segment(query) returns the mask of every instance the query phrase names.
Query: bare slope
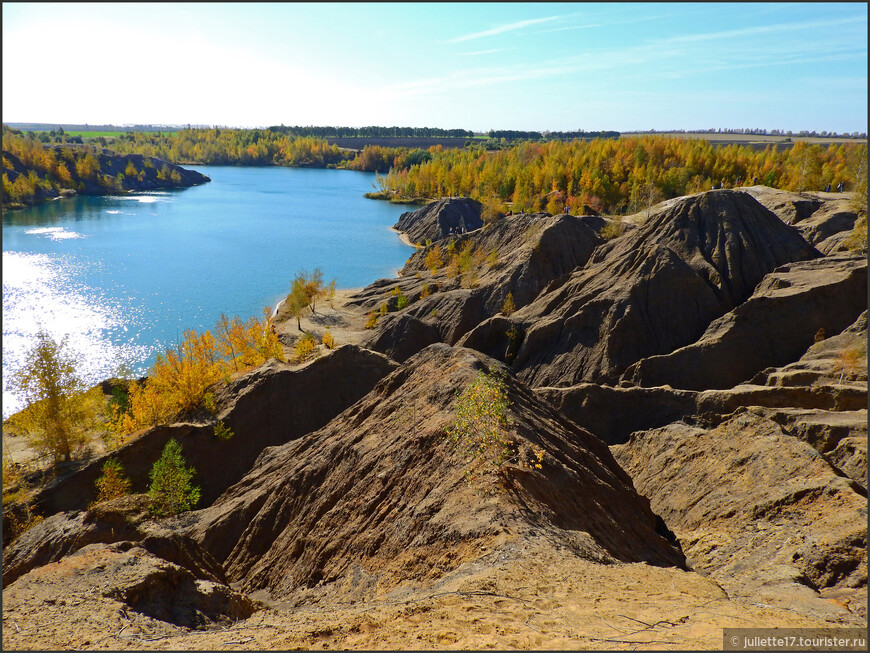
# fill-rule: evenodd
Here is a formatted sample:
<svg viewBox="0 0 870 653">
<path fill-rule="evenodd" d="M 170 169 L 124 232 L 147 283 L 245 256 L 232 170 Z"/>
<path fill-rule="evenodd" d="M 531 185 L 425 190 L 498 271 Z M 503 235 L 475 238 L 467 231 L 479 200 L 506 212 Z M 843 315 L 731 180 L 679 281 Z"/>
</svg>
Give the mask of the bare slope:
<svg viewBox="0 0 870 653">
<path fill-rule="evenodd" d="M 614 383 L 630 364 L 649 356 L 668 353 L 697 340 L 710 322 L 746 300 L 766 274 L 782 264 L 820 256 L 797 232 L 745 193 L 722 190 L 679 199 L 629 233 L 596 250 L 588 263 L 562 284 L 554 284 L 529 305 L 519 310 L 511 319 L 526 335 L 512 366 L 522 380 L 533 386 L 564 386 L 581 382 Z M 505 348 L 506 335 L 499 341 L 485 323 L 467 335 L 462 344 L 494 354 Z"/>
<path fill-rule="evenodd" d="M 250 473 L 207 509 L 198 512 L 192 534 L 224 565 L 228 576 L 246 591 L 267 590 L 274 599 L 338 593 L 360 599 L 373 590 L 404 582 L 434 580 L 490 547 L 537 534 L 555 541 L 582 556 L 603 561 L 645 561 L 662 565 L 680 565 L 681 555 L 656 530 L 656 520 L 604 445 L 540 400 L 523 385 L 507 377 L 510 422 L 505 431 L 518 460 L 508 468 L 504 482 L 481 486 L 465 477 L 470 467 L 444 433 L 455 418 L 457 395 L 481 370 L 504 371 L 498 363 L 470 350 L 431 345 L 377 385 L 370 394 L 320 430 L 285 446 L 266 450 Z M 527 468 L 537 451 L 542 451 L 541 469 Z"/>
</svg>

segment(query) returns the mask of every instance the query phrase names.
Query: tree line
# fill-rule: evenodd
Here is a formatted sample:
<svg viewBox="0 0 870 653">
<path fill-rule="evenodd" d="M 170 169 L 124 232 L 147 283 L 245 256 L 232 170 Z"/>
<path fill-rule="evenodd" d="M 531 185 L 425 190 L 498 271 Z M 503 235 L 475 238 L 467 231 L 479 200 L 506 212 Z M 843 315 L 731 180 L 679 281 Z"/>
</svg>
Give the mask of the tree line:
<svg viewBox="0 0 870 653">
<path fill-rule="evenodd" d="M 516 140 L 562 140 L 581 139 L 604 138 L 619 138 L 621 132 L 615 131 L 594 131 L 588 132 L 584 130 L 568 131 L 549 131 L 545 132 L 529 131 L 507 130 L 490 130 L 487 135 L 491 139 L 504 139 L 509 141 Z"/>
<path fill-rule="evenodd" d="M 585 206 L 616 215 L 640 211 L 652 191 L 666 199 L 705 190 L 759 184 L 796 192 L 819 190 L 842 183 L 846 190 L 856 190 L 866 198 L 867 144 L 848 143 L 823 146 L 799 141 L 786 150 L 770 146 L 762 151 L 736 144 L 716 147 L 703 140 L 649 135 L 608 139 L 537 142 L 527 141 L 498 151 L 456 150 L 431 151 L 431 159 L 403 170 L 395 167 L 377 179 L 381 196 L 401 200 L 467 195 L 503 211 L 583 211 Z"/>
<path fill-rule="evenodd" d="M 617 138 L 573 138 L 594 132 L 550 132 L 550 140 L 508 141 L 505 136 L 487 141 L 471 140 L 465 149 L 445 149 L 439 145 L 427 149 L 370 145 L 357 152 L 341 149 L 318 137 L 293 135 L 286 129 L 184 129 L 168 134 L 129 132 L 111 142 L 112 149 L 119 154 L 140 154 L 182 164 L 335 167 L 380 173 L 378 197 L 405 200 L 436 198 L 450 195 L 474 197 L 498 210 L 554 210 L 582 211 L 584 206 L 615 214 L 635 212 L 652 194 L 668 198 L 704 190 L 756 183 L 797 192 L 823 189 L 829 184 L 866 193 L 866 143 L 844 143 L 825 146 L 798 141 L 783 150 L 772 144 L 762 151 L 738 144 L 715 146 L 704 140 L 660 135 L 624 136 Z M 45 147 L 39 140 L 3 127 L 3 202 L 59 189 L 91 180 L 111 193 L 118 188 L 118 178 L 100 174 L 99 163 L 85 147 Z M 536 132 L 492 131 L 518 137 L 544 136 Z M 491 149 L 480 143 L 499 143 Z"/>
<path fill-rule="evenodd" d="M 140 188 L 142 183 L 156 183 L 171 187 L 182 183 L 181 174 L 166 163 L 138 155 L 125 159 L 111 156 L 100 148 L 88 145 L 43 143 L 38 137 L 4 127 L 2 134 L 2 201 L 4 206 L 10 204 L 28 204 L 38 200 L 57 197 L 69 192 L 97 194 L 111 194 Z"/>
<path fill-rule="evenodd" d="M 270 126 L 267 130 L 279 134 L 320 138 L 346 138 L 350 137 L 369 138 L 455 138 L 474 137 L 474 131 L 462 129 L 446 129 L 426 127 L 391 127 L 371 126 L 361 127 L 303 126 L 286 126 Z"/>
</svg>

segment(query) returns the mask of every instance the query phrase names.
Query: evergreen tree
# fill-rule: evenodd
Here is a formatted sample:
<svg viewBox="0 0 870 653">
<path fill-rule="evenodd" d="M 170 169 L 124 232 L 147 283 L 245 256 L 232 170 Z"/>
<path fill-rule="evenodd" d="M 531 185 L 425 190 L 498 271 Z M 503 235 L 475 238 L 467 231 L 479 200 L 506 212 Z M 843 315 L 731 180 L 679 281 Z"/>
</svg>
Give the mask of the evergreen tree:
<svg viewBox="0 0 870 653">
<path fill-rule="evenodd" d="M 159 516 L 172 516 L 191 509 L 196 505 L 199 500 L 201 491 L 199 487 L 192 484 L 192 479 L 196 472 L 195 468 L 188 468 L 179 443 L 172 437 L 164 447 L 161 456 L 152 468 L 149 475 L 151 480 L 148 492 L 152 499 L 152 511 Z"/>
</svg>

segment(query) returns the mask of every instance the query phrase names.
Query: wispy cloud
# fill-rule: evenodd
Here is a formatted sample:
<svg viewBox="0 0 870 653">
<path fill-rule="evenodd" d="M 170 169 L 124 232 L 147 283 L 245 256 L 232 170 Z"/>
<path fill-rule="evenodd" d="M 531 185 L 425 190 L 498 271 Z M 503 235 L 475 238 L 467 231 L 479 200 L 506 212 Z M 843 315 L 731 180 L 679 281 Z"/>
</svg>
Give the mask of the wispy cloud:
<svg viewBox="0 0 870 653">
<path fill-rule="evenodd" d="M 656 20 L 672 18 L 678 14 L 657 14 L 655 15 L 645 15 L 632 18 L 613 21 L 611 20 L 600 20 L 599 22 L 565 26 L 539 30 L 535 33 L 546 33 L 607 27 L 637 23 L 648 22 Z M 679 15 L 684 16 L 690 12 L 682 11 Z"/>
<path fill-rule="evenodd" d="M 836 27 L 855 23 L 854 18 L 845 18 L 841 19 L 813 21 L 798 23 L 783 23 L 707 33 L 693 34 L 672 37 L 665 40 L 669 43 L 689 43 L 723 39 L 738 38 L 744 36 L 754 36 L 809 29 L 818 29 L 828 27 Z"/>
<path fill-rule="evenodd" d="M 471 52 L 457 53 L 458 56 L 476 56 L 490 54 L 500 52 L 508 51 L 510 49 L 502 48 L 497 48 L 495 49 L 491 49 Z"/>
<path fill-rule="evenodd" d="M 597 28 L 603 27 L 605 25 L 602 23 L 596 23 L 592 24 L 576 25 L 560 27 L 537 31 L 536 33 L 547 33 L 579 30 Z"/>
<path fill-rule="evenodd" d="M 524 28 L 534 25 L 550 22 L 564 17 L 563 15 L 554 16 L 530 19 L 502 25 L 486 30 L 457 37 L 449 40 L 448 43 L 455 43 L 478 39 Z"/>
</svg>

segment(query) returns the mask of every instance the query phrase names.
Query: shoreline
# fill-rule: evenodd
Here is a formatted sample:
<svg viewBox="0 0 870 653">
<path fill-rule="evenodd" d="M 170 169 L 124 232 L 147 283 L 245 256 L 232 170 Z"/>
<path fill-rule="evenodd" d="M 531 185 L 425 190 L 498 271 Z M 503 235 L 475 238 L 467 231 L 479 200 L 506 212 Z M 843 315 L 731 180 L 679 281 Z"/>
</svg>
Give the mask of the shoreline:
<svg viewBox="0 0 870 653">
<path fill-rule="evenodd" d="M 418 245 L 412 242 L 405 232 L 398 230 L 393 227 L 389 229 L 399 235 L 400 241 L 404 244 L 414 248 L 417 250 L 424 248 L 422 245 Z"/>
<path fill-rule="evenodd" d="M 424 246 L 414 244 L 410 239 L 405 232 L 399 230 L 389 226 L 389 229 L 398 235 L 401 242 L 407 246 L 412 247 L 416 250 L 423 249 Z M 336 293 L 345 293 L 348 295 L 352 295 L 364 290 L 366 286 L 359 287 L 343 288 L 336 288 Z M 275 319 L 280 309 L 286 301 L 286 297 L 276 304 L 271 313 L 271 319 Z M 401 268 L 395 272 L 398 279 L 401 275 Z"/>
</svg>

